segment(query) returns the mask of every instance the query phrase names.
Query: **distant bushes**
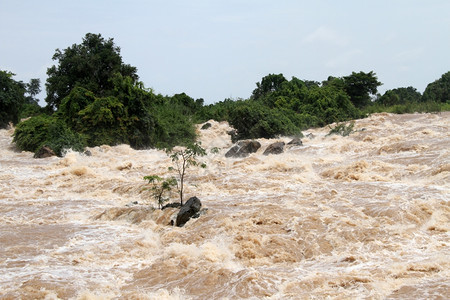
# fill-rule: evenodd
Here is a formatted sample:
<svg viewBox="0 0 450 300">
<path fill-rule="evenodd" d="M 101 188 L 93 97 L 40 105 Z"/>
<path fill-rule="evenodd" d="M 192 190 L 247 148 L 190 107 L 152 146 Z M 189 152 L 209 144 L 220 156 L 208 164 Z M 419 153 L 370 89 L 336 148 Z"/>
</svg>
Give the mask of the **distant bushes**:
<svg viewBox="0 0 450 300">
<path fill-rule="evenodd" d="M 231 101 L 229 100 L 205 107 L 196 115 L 199 120 L 204 121 L 210 118 L 218 120 L 227 120 L 237 131 L 236 139 L 267 138 L 271 138 L 282 135 L 300 136 L 302 130 L 312 127 L 322 126 L 330 123 L 348 120 L 360 117 L 362 113 L 353 104 L 343 88 L 329 82 L 325 85 L 302 81 L 294 77 L 289 82 L 281 75 L 270 74 L 263 78 L 248 100 Z"/>
<path fill-rule="evenodd" d="M 302 126 L 301 121 L 292 111 L 280 109 L 273 109 L 250 102 L 239 106 L 230 112 L 229 122 L 237 131 L 236 139 L 268 138 L 273 138 L 279 135 L 301 135 Z"/>
<path fill-rule="evenodd" d="M 386 106 L 376 102 L 373 104 L 366 107 L 362 110 L 363 114 L 366 115 L 373 113 L 385 112 L 399 114 L 413 113 L 417 112 L 420 113 L 435 113 L 443 111 L 447 111 L 450 110 L 450 103 L 441 103 L 433 101 L 428 101 L 426 102 L 413 102 L 402 104 L 397 104 L 389 106 Z"/>
</svg>

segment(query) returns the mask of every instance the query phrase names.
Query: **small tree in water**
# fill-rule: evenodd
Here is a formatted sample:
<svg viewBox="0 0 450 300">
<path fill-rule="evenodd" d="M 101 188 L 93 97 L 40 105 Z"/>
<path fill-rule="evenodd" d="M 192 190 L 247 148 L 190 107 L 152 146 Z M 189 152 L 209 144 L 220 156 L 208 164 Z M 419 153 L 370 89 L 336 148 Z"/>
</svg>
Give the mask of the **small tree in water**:
<svg viewBox="0 0 450 300">
<path fill-rule="evenodd" d="M 171 191 L 173 186 L 177 186 L 177 180 L 173 177 L 171 177 L 167 179 L 162 178 L 156 175 L 152 175 L 148 176 L 145 176 L 144 179 L 146 179 L 151 186 L 152 187 L 146 188 L 152 192 L 152 195 L 158 204 L 159 208 L 160 210 L 165 202 L 169 200 L 169 198 L 165 197 L 165 194 Z"/>
<path fill-rule="evenodd" d="M 198 157 L 206 155 L 206 151 L 197 143 L 193 143 L 195 144 L 190 144 L 185 148 L 181 150 L 175 150 L 171 149 L 166 151 L 174 163 L 174 167 L 170 167 L 169 170 L 174 170 L 177 172 L 179 181 L 179 190 L 180 202 L 183 206 L 183 196 L 184 186 L 186 171 L 189 167 L 193 166 L 205 168 L 207 164 L 197 161 Z"/>
</svg>

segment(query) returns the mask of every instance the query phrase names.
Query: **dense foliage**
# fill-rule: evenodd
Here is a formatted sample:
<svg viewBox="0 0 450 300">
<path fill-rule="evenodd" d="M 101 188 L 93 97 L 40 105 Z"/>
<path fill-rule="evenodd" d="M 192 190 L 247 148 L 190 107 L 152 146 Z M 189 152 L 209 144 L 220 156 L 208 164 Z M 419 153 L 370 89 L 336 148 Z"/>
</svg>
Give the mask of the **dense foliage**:
<svg viewBox="0 0 450 300">
<path fill-rule="evenodd" d="M 50 147 L 57 155 L 62 156 L 66 149 L 70 148 L 76 151 L 81 151 L 84 149 L 85 145 L 84 137 L 68 128 L 66 124 L 60 119 L 43 114 L 38 116 L 33 117 L 18 124 L 15 130 L 13 140 L 20 149 L 33 152 L 38 151 L 41 147 L 46 146 Z"/>
<path fill-rule="evenodd" d="M 293 77 L 289 80 L 281 74 L 270 74 L 264 76 L 248 98 L 235 100 L 229 99 L 210 105 L 204 105 L 203 99 L 193 99 L 184 93 L 168 96 L 156 94 L 138 81 L 137 68 L 124 63 L 120 54 L 120 48 L 114 44 L 113 39 L 105 39 L 99 34 L 87 33 L 80 44 L 75 44 L 63 50 L 56 49 L 53 59 L 58 63 L 48 69 L 46 111 L 42 110 L 37 104 L 36 96 L 40 91 L 40 81 L 34 78 L 27 84 L 12 80 L 13 74 L 0 70 L 0 127 L 6 127 L 9 122 L 17 123 L 20 118 L 33 116 L 18 125 L 13 139 L 21 150 L 35 151 L 44 145 L 49 146 L 60 156 L 68 147 L 79 151 L 86 146 L 111 145 L 126 143 L 137 149 L 153 147 L 162 148 L 171 148 L 176 145 L 190 145 L 196 140 L 195 124 L 209 120 L 227 121 L 235 128 L 234 139 L 272 138 L 282 135 L 301 136 L 301 131 L 308 128 L 355 119 L 374 112 L 384 111 L 402 113 L 418 111 L 433 112 L 449 108 L 450 71 L 428 86 L 423 96 L 413 87 L 391 89 L 382 95 L 376 93 L 381 83 L 374 72 L 360 72 L 341 77 L 329 77 L 321 82 L 300 79 Z"/>
<path fill-rule="evenodd" d="M 422 96 L 415 88 L 411 87 L 405 88 L 398 88 L 386 91 L 385 94 L 377 99 L 376 102 L 385 106 L 390 106 L 411 103 L 416 103 L 421 101 Z"/>
<path fill-rule="evenodd" d="M 131 77 L 133 81 L 138 81 L 137 68 L 123 63 L 120 54 L 120 48 L 115 45 L 113 39 L 106 40 L 99 34 L 89 33 L 85 35 L 81 44 L 75 44 L 63 50 L 57 49 L 52 58 L 59 64 L 50 67 L 47 71 L 48 78 L 46 84 L 47 96 L 46 101 L 50 107 L 57 109 L 65 97 L 69 95 L 73 88 L 78 87 L 82 87 L 90 91 L 99 96 L 107 96 L 113 88 L 113 84 L 111 79 L 115 74 L 119 74 Z"/>
<path fill-rule="evenodd" d="M 14 125 L 18 123 L 20 119 L 39 114 L 43 111 L 35 97 L 40 91 L 40 79 L 31 79 L 29 83 L 24 83 L 21 81 L 17 81 L 13 79 L 14 74 L 10 72 L 0 70 L 0 128 L 6 128 L 10 122 Z"/>
<path fill-rule="evenodd" d="M 306 82 L 294 77 L 289 81 L 281 74 L 270 74 L 261 79 L 249 100 L 242 100 L 234 102 L 227 100 L 208 107 L 207 109 L 199 110 L 198 117 L 203 120 L 214 118 L 221 120 L 227 120 L 237 131 L 237 139 L 263 138 L 271 138 L 281 135 L 301 136 L 301 131 L 309 127 L 322 126 L 330 123 L 352 119 L 360 117 L 361 113 L 353 104 L 349 96 L 345 91 L 343 83 L 341 79 L 330 78 L 326 85 L 311 81 Z"/>
<path fill-rule="evenodd" d="M 422 99 L 423 102 L 432 101 L 450 104 L 450 72 L 446 72 L 448 73 L 443 74 L 441 78 L 429 84 L 428 85 L 425 90 Z"/>
<path fill-rule="evenodd" d="M 18 82 L 13 79 L 14 74 L 9 72 L 0 70 L 0 128 L 6 128 L 10 122 L 16 124 L 19 120 L 20 109 L 25 102 L 25 87 L 22 82 Z"/>
<path fill-rule="evenodd" d="M 126 143 L 137 149 L 156 147 L 164 148 L 193 142 L 196 136 L 193 120 L 193 114 L 198 108 L 203 106 L 203 99 L 195 100 L 183 93 L 171 97 L 154 94 L 152 90 L 144 87 L 143 83 L 138 81 L 137 69 L 122 62 L 119 47 L 115 46 L 113 39 L 104 39 L 101 35 L 87 33 L 80 45 L 75 44 L 62 51 L 57 49 L 53 59 L 59 63 L 49 68 L 46 86 L 47 92 L 47 111 L 52 112 L 47 116 L 35 116 L 16 129 L 15 140 L 19 148 L 24 150 L 35 151 L 44 145 L 52 145 L 59 149 L 53 149 L 58 155 L 62 154 L 61 147 L 80 149 L 86 146 L 111 145 Z M 32 81 L 30 85 L 30 95 L 32 99 L 39 91 L 38 82 Z M 52 132 L 50 124 L 60 124 L 61 132 Z M 26 140 L 32 135 L 37 137 L 30 142 Z"/>
</svg>

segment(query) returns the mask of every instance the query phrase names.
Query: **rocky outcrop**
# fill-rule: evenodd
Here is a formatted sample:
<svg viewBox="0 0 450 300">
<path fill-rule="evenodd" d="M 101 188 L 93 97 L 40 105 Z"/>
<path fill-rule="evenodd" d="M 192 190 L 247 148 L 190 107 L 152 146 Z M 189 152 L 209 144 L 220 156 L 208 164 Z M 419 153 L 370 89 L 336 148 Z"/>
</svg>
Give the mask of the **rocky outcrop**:
<svg viewBox="0 0 450 300">
<path fill-rule="evenodd" d="M 34 157 L 35 158 L 45 158 L 53 156 L 56 156 L 55 152 L 49 147 L 47 146 L 43 146 L 35 152 Z"/>
<path fill-rule="evenodd" d="M 237 138 L 237 131 L 234 129 L 229 131 L 228 130 L 227 134 L 230 135 L 232 142 L 236 142 Z"/>
<path fill-rule="evenodd" d="M 225 155 L 225 157 L 246 157 L 251 153 L 253 153 L 257 151 L 261 146 L 261 144 L 257 141 L 239 141 L 236 145 L 231 148 Z"/>
<path fill-rule="evenodd" d="M 176 226 L 180 227 L 184 226 L 187 221 L 192 217 L 199 213 L 202 205 L 200 200 L 196 197 L 191 197 L 181 208 L 177 216 L 176 221 Z"/>
<path fill-rule="evenodd" d="M 314 139 L 315 137 L 316 136 L 312 133 L 308 133 L 307 135 L 306 133 L 306 137 L 308 137 L 310 139 Z"/>
<path fill-rule="evenodd" d="M 263 154 L 264 155 L 275 154 L 279 154 L 283 153 L 285 144 L 284 142 L 275 142 L 277 143 L 270 144 L 266 149 Z"/>
<path fill-rule="evenodd" d="M 212 125 L 212 124 L 208 122 L 204 124 L 201 128 L 201 130 L 204 130 L 209 129 Z"/>
<path fill-rule="evenodd" d="M 288 145 L 297 146 L 301 146 L 303 145 L 302 140 L 298 137 L 293 138 L 289 143 L 288 141 Z"/>
</svg>

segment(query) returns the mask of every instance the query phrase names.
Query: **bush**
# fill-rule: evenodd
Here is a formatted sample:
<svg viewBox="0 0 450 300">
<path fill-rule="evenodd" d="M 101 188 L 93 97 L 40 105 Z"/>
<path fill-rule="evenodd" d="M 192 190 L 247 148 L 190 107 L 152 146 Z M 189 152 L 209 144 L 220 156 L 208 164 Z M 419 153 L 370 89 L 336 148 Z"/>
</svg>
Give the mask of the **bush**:
<svg viewBox="0 0 450 300">
<path fill-rule="evenodd" d="M 13 136 L 13 142 L 15 142 L 18 148 L 25 151 L 29 151 L 34 152 L 43 145 L 48 138 L 48 130 L 49 126 L 52 121 L 52 117 L 45 115 L 38 115 L 40 116 L 33 117 L 25 121 L 19 123 L 16 127 Z"/>
<path fill-rule="evenodd" d="M 20 111 L 19 117 L 20 119 L 24 119 L 30 117 L 39 115 L 43 113 L 44 113 L 44 108 L 40 107 L 38 104 L 34 103 L 27 103 L 23 105 Z"/>
<path fill-rule="evenodd" d="M 355 131 L 353 130 L 355 122 L 353 121 L 347 125 L 344 123 L 337 124 L 334 128 L 331 128 L 330 132 L 326 135 L 328 136 L 334 134 L 343 136 L 347 136 L 351 134 L 351 133 Z"/>
<path fill-rule="evenodd" d="M 295 113 L 285 110 L 275 109 L 271 109 L 256 102 L 247 102 L 235 108 L 235 110 L 230 112 L 230 117 L 229 122 L 237 131 L 236 139 L 271 138 L 281 135 L 301 135 L 301 128 L 298 123 L 303 121 L 299 118 L 295 118 Z"/>
<path fill-rule="evenodd" d="M 42 115 L 31 117 L 31 118 L 18 124 L 13 135 L 13 140 L 19 149 L 27 151 L 35 152 L 44 146 L 49 146 L 58 156 L 62 156 L 67 149 L 72 149 L 75 151 L 83 151 L 86 144 L 83 136 L 74 132 L 66 126 L 63 121 L 54 116 Z"/>
<path fill-rule="evenodd" d="M 193 142 L 196 137 L 195 127 L 193 122 L 191 116 L 183 114 L 185 108 L 181 105 L 171 105 L 169 101 L 154 108 L 154 112 L 156 116 L 156 122 L 155 135 L 153 138 L 155 142 L 154 146 L 161 149 L 164 148 L 171 148 L 177 145 L 187 145 Z"/>
</svg>

